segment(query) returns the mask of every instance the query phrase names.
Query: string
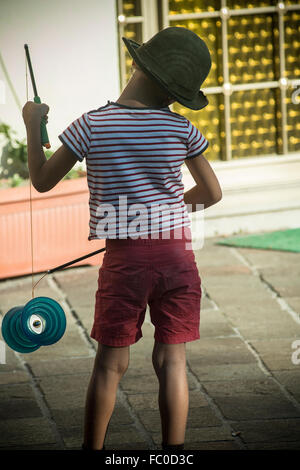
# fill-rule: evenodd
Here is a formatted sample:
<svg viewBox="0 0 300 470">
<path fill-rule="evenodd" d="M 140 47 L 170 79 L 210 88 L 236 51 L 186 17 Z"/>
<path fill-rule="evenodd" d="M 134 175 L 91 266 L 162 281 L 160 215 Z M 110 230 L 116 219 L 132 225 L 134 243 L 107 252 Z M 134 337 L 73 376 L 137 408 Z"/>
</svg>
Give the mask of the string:
<svg viewBox="0 0 300 470">
<path fill-rule="evenodd" d="M 47 272 L 33 285 L 32 290 L 32 295 L 34 290 L 34 289 L 39 282 L 49 273 Z"/>
<path fill-rule="evenodd" d="M 31 244 L 31 268 L 32 288 L 32 298 L 34 298 L 34 288 L 36 284 L 34 286 L 33 266 L 33 258 L 34 260 L 33 251 L 33 230 L 32 209 L 32 191 L 30 173 L 29 174 L 29 183 L 30 203 L 30 224 Z M 28 97 L 28 69 L 27 65 L 26 56 L 25 57 L 25 65 L 26 85 L 26 101 L 28 102 L 29 98 Z"/>
<path fill-rule="evenodd" d="M 36 286 L 46 275 L 58 270 L 64 268 L 73 264 L 103 251 L 105 251 L 106 247 L 76 259 L 57 267 L 47 271 L 34 285 L 34 279 L 33 262 L 34 258 L 33 241 L 33 228 L 32 205 L 32 184 L 30 176 L 30 171 L 29 173 L 29 190 L 30 194 L 29 198 L 30 206 L 30 223 L 31 245 L 31 267 L 32 289 L 32 300 L 34 297 L 34 290 Z M 25 54 L 25 65 L 26 87 L 26 97 L 28 102 L 29 99 L 28 94 L 28 71 L 27 54 Z M 33 74 L 31 68 L 29 56 L 28 57 L 32 81 L 33 86 L 35 95 L 36 95 L 36 88 L 34 82 Z"/>
</svg>

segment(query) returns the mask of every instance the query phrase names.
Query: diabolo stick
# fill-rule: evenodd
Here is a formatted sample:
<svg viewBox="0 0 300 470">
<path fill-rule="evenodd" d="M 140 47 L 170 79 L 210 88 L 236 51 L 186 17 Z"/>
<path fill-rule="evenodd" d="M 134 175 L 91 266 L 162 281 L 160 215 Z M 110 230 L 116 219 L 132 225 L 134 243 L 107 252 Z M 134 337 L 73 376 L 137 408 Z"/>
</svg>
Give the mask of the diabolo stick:
<svg viewBox="0 0 300 470">
<path fill-rule="evenodd" d="M 41 104 L 41 100 L 39 96 L 38 95 L 34 76 L 30 57 L 29 52 L 28 46 L 26 43 L 24 46 L 28 65 L 32 84 L 34 95 L 34 102 L 40 104 Z M 41 141 L 42 145 L 48 149 L 51 147 L 49 140 L 47 131 L 45 118 L 42 118 L 41 123 Z"/>
<path fill-rule="evenodd" d="M 92 256 L 97 254 L 106 250 L 106 248 L 103 248 L 86 255 L 71 261 L 64 264 L 51 269 L 47 271 L 47 274 L 50 274 L 54 272 L 69 266 L 85 259 Z"/>
</svg>

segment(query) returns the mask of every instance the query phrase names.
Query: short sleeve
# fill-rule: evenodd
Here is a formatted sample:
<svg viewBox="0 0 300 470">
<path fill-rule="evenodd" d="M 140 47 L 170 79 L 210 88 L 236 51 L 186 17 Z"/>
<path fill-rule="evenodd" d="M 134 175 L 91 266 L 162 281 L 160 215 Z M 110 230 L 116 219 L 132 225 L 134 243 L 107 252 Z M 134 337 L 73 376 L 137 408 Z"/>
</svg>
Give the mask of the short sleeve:
<svg viewBox="0 0 300 470">
<path fill-rule="evenodd" d="M 199 129 L 194 126 L 189 120 L 188 122 L 188 135 L 186 144 L 187 146 L 187 154 L 186 159 L 190 159 L 195 157 L 203 153 L 207 148 L 209 144 L 209 143 L 199 130 Z"/>
<path fill-rule="evenodd" d="M 58 137 L 62 143 L 66 145 L 76 156 L 79 161 L 83 161 L 83 158 L 88 154 L 90 146 L 91 135 L 91 131 L 90 124 L 87 113 L 84 113 L 81 117 L 72 122 Z"/>
</svg>

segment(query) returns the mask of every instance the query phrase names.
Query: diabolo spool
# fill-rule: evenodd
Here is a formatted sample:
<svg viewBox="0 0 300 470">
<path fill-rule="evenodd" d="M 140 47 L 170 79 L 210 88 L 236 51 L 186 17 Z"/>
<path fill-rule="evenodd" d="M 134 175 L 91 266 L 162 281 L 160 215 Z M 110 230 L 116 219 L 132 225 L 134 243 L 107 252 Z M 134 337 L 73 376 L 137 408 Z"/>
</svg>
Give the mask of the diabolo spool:
<svg viewBox="0 0 300 470">
<path fill-rule="evenodd" d="M 3 337 L 8 346 L 14 350 L 21 353 L 30 353 L 36 350 L 41 346 L 45 346 L 53 344 L 60 340 L 64 333 L 66 328 L 66 317 L 64 311 L 58 302 L 48 297 L 37 297 L 32 299 L 24 306 L 20 306 L 14 307 L 7 312 L 3 319 L 1 328 Z"/>
</svg>

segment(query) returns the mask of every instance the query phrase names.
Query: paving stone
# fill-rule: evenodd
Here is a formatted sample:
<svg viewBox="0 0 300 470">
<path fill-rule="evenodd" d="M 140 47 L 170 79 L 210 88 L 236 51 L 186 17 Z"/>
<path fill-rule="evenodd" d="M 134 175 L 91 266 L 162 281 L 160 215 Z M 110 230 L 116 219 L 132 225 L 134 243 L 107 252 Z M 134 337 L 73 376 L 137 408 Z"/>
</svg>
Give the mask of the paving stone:
<svg viewBox="0 0 300 470">
<path fill-rule="evenodd" d="M 14 282 L 10 281 L 0 283 L 0 310 L 3 317 L 11 308 L 18 306 L 24 306 L 32 297 L 31 278 L 27 280 L 23 279 Z"/>
<path fill-rule="evenodd" d="M 146 442 L 130 442 L 122 444 L 121 442 L 119 443 L 116 444 L 118 445 L 113 446 L 109 444 L 106 444 L 107 451 L 108 450 L 129 450 L 127 451 L 134 450 L 149 450 L 149 447 Z"/>
<path fill-rule="evenodd" d="M 44 444 L 48 445 L 57 442 L 57 438 L 49 424 L 48 420 L 41 417 L 35 418 L 25 418 L 2 420 L 0 422 L 0 449 L 7 448 L 14 446 L 16 447 L 40 444 Z"/>
<path fill-rule="evenodd" d="M 206 406 L 202 407 L 194 408 L 189 408 L 188 418 L 187 425 L 187 429 L 193 428 L 197 428 L 215 426 L 221 426 L 222 423 L 210 406 Z"/>
<path fill-rule="evenodd" d="M 128 399 L 129 403 L 134 409 L 138 411 L 143 410 L 149 410 L 154 411 L 152 410 L 158 411 L 159 407 L 158 404 L 158 398 L 157 394 L 153 393 L 145 393 L 143 394 L 132 394 L 128 395 Z"/>
<path fill-rule="evenodd" d="M 0 364 L 0 372 L 9 372 L 15 370 L 19 370 L 19 371 L 23 370 L 22 366 L 21 366 L 20 362 L 15 353 L 8 345 L 5 345 L 5 364 Z M 0 331 L 0 339 L 4 342 L 1 332 L 1 328 Z M 0 318 L 0 324 L 2 323 Z"/>
<path fill-rule="evenodd" d="M 285 336 L 288 338 L 292 338 L 296 339 L 299 337 L 299 333 L 295 327 L 295 322 L 288 315 L 283 313 L 282 318 L 276 321 L 264 319 L 259 323 L 243 326 L 243 325 L 238 327 L 239 333 L 248 341 L 270 339 L 281 339 Z"/>
<path fill-rule="evenodd" d="M 218 245 L 214 241 L 206 239 L 203 248 L 199 250 L 194 250 L 196 262 L 200 271 L 200 272 L 207 267 L 209 268 L 212 267 L 224 266 L 229 265 L 229 266 L 233 265 L 238 266 L 243 265 L 232 252 L 226 247 Z"/>
<path fill-rule="evenodd" d="M 132 426 L 125 426 L 118 432 L 108 432 L 106 438 L 105 442 L 105 446 L 107 446 L 107 449 L 114 448 L 118 448 L 118 446 L 122 446 L 127 443 L 130 444 L 133 442 L 147 444 L 143 436 Z"/>
<path fill-rule="evenodd" d="M 140 420 L 143 424 L 146 429 L 150 432 L 159 432 L 161 428 L 161 424 L 159 412 L 157 411 L 149 410 L 139 410 L 138 409 L 137 414 Z"/>
<path fill-rule="evenodd" d="M 158 397 L 157 393 L 145 393 L 141 394 L 132 394 L 128 395 L 128 400 L 131 406 L 136 410 L 155 410 L 155 411 L 159 409 L 158 402 Z M 203 394 L 198 390 L 189 390 L 189 408 L 194 409 L 200 407 L 204 407 L 208 404 L 207 400 Z"/>
<path fill-rule="evenodd" d="M 156 378 L 153 373 L 152 378 L 147 375 L 145 376 L 141 376 L 137 379 L 133 376 L 126 376 L 126 374 L 122 378 L 120 384 L 122 390 L 129 394 L 144 393 L 154 392 L 158 393 L 159 386 Z"/>
<path fill-rule="evenodd" d="M 91 375 L 93 369 L 94 361 L 94 357 L 71 357 L 62 359 L 58 358 L 51 360 L 30 361 L 30 366 L 33 373 L 35 377 L 61 376 L 79 374 L 87 374 Z M 1 374 L 0 377 L 1 380 Z"/>
<path fill-rule="evenodd" d="M 275 299 L 267 299 L 262 303 L 253 301 L 246 303 L 242 306 L 238 305 L 234 306 L 230 305 L 229 306 L 223 305 L 222 310 L 224 314 L 230 321 L 235 328 L 236 326 L 245 339 L 252 338 L 264 338 L 266 334 L 269 337 L 277 337 L 285 335 L 298 337 L 299 332 L 295 322 L 287 312 L 283 310 Z"/>
<path fill-rule="evenodd" d="M 59 409 L 51 408 L 51 414 L 56 424 L 61 435 L 63 436 L 68 429 L 76 427 L 83 429 L 84 415 L 84 407 L 78 407 L 71 408 Z"/>
<path fill-rule="evenodd" d="M 27 382 L 31 379 L 30 378 L 27 372 L 21 364 L 20 361 L 13 350 L 6 345 L 5 346 L 5 364 L 0 364 L 0 384 L 18 383 Z"/>
<path fill-rule="evenodd" d="M 72 329 L 66 331 L 64 335 L 57 343 L 47 346 L 43 346 L 29 355 L 22 355 L 25 361 L 29 364 L 32 362 L 41 361 L 46 361 L 50 359 L 57 360 L 59 357 L 62 361 L 66 358 L 85 356 L 94 356 L 94 352 L 91 348 L 85 341 L 77 330 Z"/>
<path fill-rule="evenodd" d="M 200 341 L 204 338 L 210 337 L 227 336 L 236 336 L 236 334 L 232 327 L 228 323 L 228 322 L 220 310 L 215 310 L 209 309 L 211 310 L 202 310 L 200 314 Z"/>
<path fill-rule="evenodd" d="M 157 381 L 157 380 L 151 361 L 146 361 L 142 358 L 138 357 L 138 354 L 136 357 L 132 357 L 132 355 L 131 355 L 129 367 L 128 368 L 125 375 L 122 379 L 122 383 L 126 379 L 124 377 L 128 378 L 136 377 L 138 381 L 140 377 L 144 377 L 148 376 L 150 381 L 151 380 Z"/>
<path fill-rule="evenodd" d="M 253 303 L 254 298 L 256 303 L 263 303 L 269 296 L 269 294 L 264 286 L 258 277 L 251 275 L 247 275 L 234 275 L 234 291 L 233 288 L 233 281 L 232 276 L 225 275 L 223 276 L 215 276 L 206 275 L 204 281 L 208 293 L 211 298 L 213 298 L 217 305 L 221 308 L 233 306 L 238 306 L 241 308 L 248 302 Z"/>
<path fill-rule="evenodd" d="M 120 425 L 124 425 L 133 424 L 134 420 L 127 409 L 124 406 L 124 405 L 117 400 L 109 425 L 109 430 L 111 431 L 118 430 Z"/>
<path fill-rule="evenodd" d="M 4 314 L 13 307 L 18 306 L 23 306 L 27 304 L 32 298 L 32 286 L 31 275 L 26 278 L 21 278 L 15 281 L 10 280 L 5 284 L 0 285 L 0 300 L 1 310 L 2 314 Z M 47 277 L 45 277 L 38 285 L 34 290 L 34 297 L 38 297 L 43 296 L 49 297 L 55 300 L 60 303 L 63 299 L 59 293 L 49 285 L 47 281 Z M 39 275 L 34 275 L 34 282 L 37 282 L 39 278 Z"/>
<path fill-rule="evenodd" d="M 282 395 L 278 394 L 273 396 L 264 396 L 263 398 L 256 395 L 237 395 L 229 397 L 223 397 L 219 396 L 215 398 L 215 402 L 220 409 L 225 419 L 237 421 L 247 421 L 261 419 L 287 418 L 300 417 L 300 411 L 295 408 L 291 402 Z"/>
<path fill-rule="evenodd" d="M 279 266 L 281 271 L 283 269 L 289 272 L 292 267 L 299 268 L 299 255 L 300 254 L 286 251 L 272 250 L 266 250 L 251 248 L 233 248 L 236 250 L 252 265 L 255 265 L 257 269 L 261 270 L 265 273 L 272 272 L 275 268 L 277 271 Z"/>
<path fill-rule="evenodd" d="M 298 316 L 299 319 L 300 317 L 300 296 L 298 295 L 299 296 L 288 297 L 290 296 L 285 296 L 285 300 L 288 304 L 294 311 Z"/>
<path fill-rule="evenodd" d="M 204 311 L 214 309 L 214 303 L 207 295 L 205 290 L 205 286 L 206 285 L 202 284 L 202 294 L 200 308 L 201 313 L 203 314 Z"/>
<path fill-rule="evenodd" d="M 187 442 L 187 446 L 189 444 L 203 442 L 225 441 L 229 441 L 234 439 L 231 434 L 230 429 L 226 426 L 209 426 L 211 427 L 195 428 L 190 428 L 186 430 L 186 437 L 185 442 Z M 161 444 L 161 435 L 158 433 L 152 434 L 155 444 Z"/>
<path fill-rule="evenodd" d="M 298 297 L 300 289 L 299 273 L 295 274 L 280 272 L 280 273 L 264 275 L 265 278 L 270 285 L 279 293 L 281 297 L 294 297 L 292 296 Z"/>
<path fill-rule="evenodd" d="M 61 435 L 68 449 L 76 447 L 80 448 L 83 440 L 84 418 L 84 408 L 75 407 L 73 408 L 52 410 L 52 414 Z M 117 402 L 110 421 L 106 440 L 110 440 L 109 436 L 117 434 L 123 429 L 127 430 L 129 425 L 133 426 L 133 419 L 123 405 Z"/>
<path fill-rule="evenodd" d="M 259 368 L 257 364 L 234 364 L 212 365 L 205 365 L 197 366 L 196 360 L 192 368 L 193 372 L 201 383 L 204 383 L 217 380 L 220 381 L 225 380 L 223 381 L 238 379 L 243 379 L 247 380 L 249 378 L 256 379 L 258 380 L 265 377 L 265 375 L 261 369 Z"/>
<path fill-rule="evenodd" d="M 215 381 L 207 382 L 204 387 L 207 393 L 212 397 L 229 397 L 233 396 L 250 395 L 257 396 L 263 399 L 269 395 L 281 393 L 280 387 L 274 382 L 271 377 L 264 376 L 261 380 L 253 380 L 245 377 L 244 380 L 231 380 Z"/>
<path fill-rule="evenodd" d="M 95 296 L 98 285 L 98 271 L 93 267 L 88 268 L 74 269 L 59 272 L 55 274 L 55 278 L 61 290 L 63 290 L 67 296 L 69 301 L 74 309 L 77 311 L 82 308 L 88 308 L 91 315 L 93 316 L 94 314 Z"/>
<path fill-rule="evenodd" d="M 239 274 L 246 274 L 248 275 L 252 273 L 250 268 L 246 266 L 243 264 L 233 264 L 235 265 L 230 264 L 226 265 L 216 266 L 201 266 L 201 272 L 204 277 L 208 276 L 219 276 L 226 275 L 224 276 Z"/>
<path fill-rule="evenodd" d="M 233 422 L 231 424 L 235 431 L 241 432 L 241 437 L 245 443 L 266 442 L 286 442 L 295 441 L 299 442 L 300 428 L 300 418 L 289 419 L 276 419 Z"/>
<path fill-rule="evenodd" d="M 42 416 L 41 411 L 36 401 L 32 388 L 29 384 L 11 384 L 9 385 L 2 385 L 0 389 L 0 419 L 4 420 L 8 419 L 25 418 L 33 418 Z"/>
<path fill-rule="evenodd" d="M 134 375 L 130 376 L 126 374 L 122 378 L 120 383 L 121 389 L 125 391 L 128 394 L 133 394 L 140 393 L 142 394 L 150 392 L 154 392 L 158 393 L 159 387 L 158 381 L 156 376 L 153 372 L 152 375 L 138 376 L 138 381 Z M 194 390 L 197 386 L 194 377 L 189 374 L 187 376 L 189 390 Z"/>
<path fill-rule="evenodd" d="M 99 267 L 95 266 L 90 266 L 86 267 L 75 267 L 62 270 L 57 272 L 53 275 L 62 290 L 68 294 L 71 292 L 77 291 L 85 292 L 85 290 L 89 288 L 93 289 L 97 288 Z M 84 295 L 81 300 L 81 305 L 88 300 Z"/>
<path fill-rule="evenodd" d="M 227 324 L 222 322 L 221 323 L 217 322 L 214 323 L 210 321 L 205 323 L 204 322 L 200 320 L 200 339 L 220 337 L 231 336 L 236 336 L 236 334 L 232 328 Z"/>
<path fill-rule="evenodd" d="M 90 304 L 89 306 L 78 306 L 77 303 L 73 310 L 74 310 L 75 314 L 80 318 L 81 325 L 82 324 L 86 331 L 89 337 L 93 326 L 94 320 L 94 316 L 95 308 L 94 306 Z"/>
<path fill-rule="evenodd" d="M 81 450 L 81 449 L 83 442 L 83 431 L 82 427 L 74 426 L 72 427 L 67 428 L 63 431 L 62 440 L 63 438 L 64 448 L 67 450 Z"/>
<path fill-rule="evenodd" d="M 214 308 L 214 309 L 205 310 L 202 314 L 200 320 L 201 324 L 206 324 L 208 325 L 216 323 L 222 324 L 228 326 L 228 321 L 222 310 Z"/>
<path fill-rule="evenodd" d="M 200 407 L 204 407 L 208 405 L 208 403 L 207 399 L 204 394 L 199 390 L 189 390 L 189 409 L 192 409 Z"/>
<path fill-rule="evenodd" d="M 87 374 L 73 374 L 75 375 L 41 377 L 39 380 L 39 384 L 44 394 L 46 400 L 51 409 L 65 409 L 84 406 L 87 388 L 90 376 Z"/>
<path fill-rule="evenodd" d="M 238 363 L 241 364 L 251 363 L 256 361 L 255 357 L 251 353 L 240 338 L 232 337 L 225 338 L 204 338 L 196 344 L 195 342 L 189 343 L 187 348 L 190 367 L 193 369 L 194 366 L 198 367 L 202 365 L 206 366 L 207 365 L 232 364 Z"/>
<path fill-rule="evenodd" d="M 211 451 L 240 450 L 240 448 L 236 442 L 232 441 L 224 441 L 206 442 L 202 442 L 198 441 L 200 442 L 191 442 L 193 443 L 187 442 L 185 444 L 185 449 L 188 450 Z"/>
<path fill-rule="evenodd" d="M 300 365 L 294 367 L 294 369 L 290 370 L 277 371 L 273 371 L 273 374 L 276 378 L 293 396 L 299 403 L 300 405 Z"/>
<path fill-rule="evenodd" d="M 295 366 L 292 361 L 292 355 L 294 351 L 292 347 L 293 342 L 296 338 L 286 338 L 280 339 L 259 340 L 255 340 L 251 342 L 251 343 L 257 352 L 268 369 L 272 371 L 279 370 L 295 370 Z"/>
<path fill-rule="evenodd" d="M 15 399 L 5 400 L 2 400 L 0 408 L 0 419 L 6 419 L 29 418 L 33 418 L 42 416 L 41 411 L 36 402 L 35 399 L 29 400 L 31 399 L 25 399 L 19 400 Z"/>
<path fill-rule="evenodd" d="M 13 384 L 13 383 L 17 384 L 27 382 L 30 380 L 28 375 L 27 372 L 20 370 L 12 370 L 8 372 L 2 372 L 0 369 L 0 385 L 7 384 Z"/>
<path fill-rule="evenodd" d="M 30 383 L 24 383 L 20 384 L 10 384 L 2 385 L 0 389 L 0 404 L 5 400 L 11 400 L 13 399 L 18 400 L 33 399 L 34 393 L 33 395 L 33 390 Z"/>
</svg>

